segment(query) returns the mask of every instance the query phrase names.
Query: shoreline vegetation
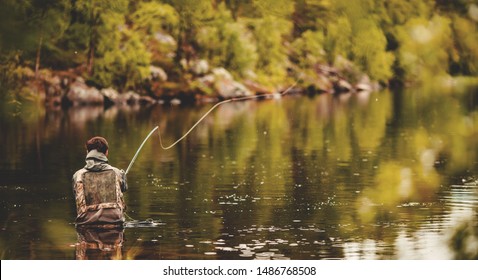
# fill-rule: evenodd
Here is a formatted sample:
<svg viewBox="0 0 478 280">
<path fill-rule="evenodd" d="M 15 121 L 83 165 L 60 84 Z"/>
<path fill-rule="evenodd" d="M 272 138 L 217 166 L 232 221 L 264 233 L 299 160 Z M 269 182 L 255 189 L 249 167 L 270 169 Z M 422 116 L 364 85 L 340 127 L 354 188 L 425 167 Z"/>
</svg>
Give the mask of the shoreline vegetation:
<svg viewBox="0 0 478 280">
<path fill-rule="evenodd" d="M 131 104 L 190 104 L 212 102 L 238 97 L 279 93 L 296 83 L 293 92 L 311 95 L 323 93 L 334 94 L 363 91 L 375 91 L 381 88 L 428 84 L 452 88 L 461 80 L 477 82 L 478 72 L 478 2 L 471 0 L 448 1 L 432 0 L 403 1 L 363 0 L 350 1 L 308 0 L 274 0 L 223 1 L 219 0 L 143 1 L 114 0 L 97 1 L 75 0 L 45 1 L 8 1 L 2 2 L 0 17 L 0 105 L 4 108 L 13 103 L 32 102 L 42 104 L 47 108 L 95 105 L 105 106 Z"/>
</svg>

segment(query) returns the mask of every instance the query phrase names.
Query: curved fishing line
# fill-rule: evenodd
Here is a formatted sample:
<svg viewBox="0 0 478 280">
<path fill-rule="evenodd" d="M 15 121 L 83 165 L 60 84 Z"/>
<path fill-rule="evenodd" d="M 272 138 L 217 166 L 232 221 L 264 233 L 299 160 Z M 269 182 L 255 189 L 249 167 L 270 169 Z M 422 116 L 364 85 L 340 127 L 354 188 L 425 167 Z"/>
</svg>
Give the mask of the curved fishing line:
<svg viewBox="0 0 478 280">
<path fill-rule="evenodd" d="M 235 101 L 238 101 L 251 99 L 255 99 L 266 96 L 270 96 L 270 94 L 261 94 L 263 95 L 258 95 L 242 97 L 234 98 L 222 101 L 217 103 L 212 107 L 193 125 L 186 133 L 173 143 L 172 144 L 168 146 L 164 146 L 163 143 L 160 130 L 158 130 L 158 133 L 160 145 L 163 150 L 167 150 L 173 147 L 185 138 L 189 134 L 193 131 L 195 127 L 199 125 L 202 121 L 207 116 L 215 109 L 221 105 L 227 103 Z M 282 96 L 288 93 L 298 82 L 298 80 L 283 92 L 278 95 Z"/>
<path fill-rule="evenodd" d="M 251 99 L 255 99 L 266 96 L 268 96 L 271 94 L 261 94 L 263 95 L 258 95 L 242 97 L 234 98 L 222 101 L 217 103 L 206 112 L 187 132 L 172 144 L 168 146 L 164 146 L 159 128 L 159 126 L 154 127 L 146 137 L 136 152 L 128 167 L 125 172 L 125 176 L 128 173 L 146 142 L 157 129 L 158 133 L 160 145 L 163 150 L 167 150 L 172 148 L 190 134 L 211 112 L 219 106 L 223 104 L 235 101 L 247 100 Z M 287 94 L 298 82 L 298 80 L 283 92 L 278 95 L 282 96 Z"/>
</svg>

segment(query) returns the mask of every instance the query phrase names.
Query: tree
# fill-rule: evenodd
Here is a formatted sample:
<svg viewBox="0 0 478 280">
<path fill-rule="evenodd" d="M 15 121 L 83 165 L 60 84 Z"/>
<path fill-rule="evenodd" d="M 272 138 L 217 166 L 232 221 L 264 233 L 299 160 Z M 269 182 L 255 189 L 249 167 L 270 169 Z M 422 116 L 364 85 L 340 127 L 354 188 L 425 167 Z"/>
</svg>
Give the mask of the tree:
<svg viewBox="0 0 478 280">
<path fill-rule="evenodd" d="M 258 57 L 252 35 L 242 21 L 234 21 L 229 10 L 227 10 L 224 4 L 218 5 L 214 20 L 208 25 L 200 28 L 197 35 L 198 45 L 198 50 L 201 55 L 206 58 L 214 65 L 226 68 L 238 77 L 244 77 L 249 70 L 254 70 Z"/>
<path fill-rule="evenodd" d="M 45 45 L 51 49 L 57 41 L 62 36 L 68 25 L 70 5 L 70 2 L 65 0 L 59 1 L 48 0 L 44 1 L 36 0 L 28 1 L 4 1 L 0 14 L 0 50 L 7 53 L 9 50 L 22 52 L 22 58 L 28 61 L 34 61 L 35 74 L 38 74 L 42 47 Z"/>
<path fill-rule="evenodd" d="M 308 30 L 303 33 L 301 37 L 295 40 L 292 45 L 292 54 L 295 59 L 298 66 L 302 69 L 313 69 L 318 64 L 326 62 L 326 56 L 325 51 L 323 46 L 325 41 L 324 34 L 320 31 L 316 31 Z"/>
<path fill-rule="evenodd" d="M 338 15 L 335 20 L 329 22 L 326 27 L 325 34 L 325 49 L 328 53 L 329 63 L 334 63 L 339 56 L 350 60 L 373 79 L 387 83 L 393 74 L 391 69 L 394 61 L 393 53 L 387 52 L 387 39 L 381 27 L 380 22 L 381 12 L 378 8 L 374 0 L 368 0 L 346 1 L 340 0 L 335 2 L 331 8 L 334 13 Z"/>
<path fill-rule="evenodd" d="M 126 89 L 138 87 L 149 74 L 150 59 L 151 55 L 147 50 L 140 38 L 139 34 L 128 28 L 124 24 L 124 16 L 112 13 L 109 17 L 105 17 L 103 23 L 98 30 L 101 34 L 109 35 L 98 40 L 96 48 L 96 62 L 93 68 L 92 81 L 103 87 L 114 86 L 121 89 Z"/>
<path fill-rule="evenodd" d="M 52 48 L 54 44 L 63 34 L 67 27 L 69 11 L 71 7 L 69 1 L 63 1 L 49 0 L 45 1 L 35 0 L 33 2 L 35 14 L 29 20 L 33 22 L 39 29 L 38 47 L 36 52 L 35 67 L 35 75 L 37 78 L 40 65 L 40 61 L 42 46 L 45 42 L 48 47 Z"/>
<path fill-rule="evenodd" d="M 452 71 L 468 75 L 478 75 L 478 48 L 476 42 L 478 42 L 478 29 L 477 24 L 465 18 L 459 16 L 455 16 L 452 25 L 455 44 L 455 47 L 452 52 L 452 56 L 454 64 L 457 69 L 452 69 Z"/>
<path fill-rule="evenodd" d="M 291 20 L 294 8 L 294 3 L 286 0 L 275 1 L 271 0 L 260 1 L 254 0 L 254 4 L 257 10 L 259 18 L 251 19 L 250 24 L 255 40 L 257 49 L 258 59 L 256 68 L 259 82 L 264 84 L 277 86 L 284 82 L 287 75 L 286 70 L 289 63 L 288 56 L 288 50 L 284 43 L 291 34 L 293 26 Z"/>
<path fill-rule="evenodd" d="M 179 15 L 179 22 L 177 38 L 178 43 L 175 57 L 178 64 L 183 59 L 190 60 L 195 56 L 194 51 L 194 47 L 196 43 L 196 37 L 198 29 L 206 23 L 212 20 L 213 16 L 213 8 L 212 1 L 204 0 L 165 0 L 164 2 L 174 7 Z"/>
<path fill-rule="evenodd" d="M 167 4 L 163 4 L 155 2 L 141 2 L 136 10 L 130 16 L 134 26 L 133 27 L 134 31 L 140 32 L 142 36 L 144 36 L 148 39 L 153 36 L 157 32 L 162 31 L 168 33 L 175 34 L 177 31 L 177 27 L 179 23 L 179 16 L 175 9 L 171 6 Z"/>
<path fill-rule="evenodd" d="M 369 74 L 372 79 L 386 83 L 392 76 L 392 65 L 394 61 L 394 57 L 392 53 L 386 51 L 387 42 L 385 36 L 380 28 L 372 20 L 364 20 L 357 24 L 361 25 L 353 38 L 352 49 L 351 51 L 352 55 L 352 60 L 365 72 Z"/>
<path fill-rule="evenodd" d="M 348 18 L 344 16 L 340 16 L 334 21 L 329 22 L 326 29 L 326 35 L 324 45 L 327 55 L 329 64 L 333 64 L 336 58 L 340 56 L 348 58 L 352 43 L 352 29 L 351 24 Z"/>
<path fill-rule="evenodd" d="M 171 56 L 177 50 L 177 43 L 172 36 L 178 37 L 178 29 L 180 17 L 176 11 L 171 5 L 154 2 L 140 2 L 133 13 L 129 17 L 132 27 L 132 31 L 138 34 L 141 40 L 148 50 L 152 55 L 151 59 L 153 64 L 160 65 L 164 67 L 172 67 L 173 63 Z"/>
<path fill-rule="evenodd" d="M 327 27 L 327 23 L 334 19 L 334 14 L 332 10 L 332 4 L 330 0 L 295 0 L 295 9 L 293 14 L 294 30 L 294 36 L 299 37 L 301 33 L 308 31 L 306 30 L 319 31 L 324 31 Z"/>
<path fill-rule="evenodd" d="M 399 28 L 397 36 L 400 46 L 398 51 L 398 55 L 400 65 L 405 72 L 405 79 L 408 81 L 432 81 L 434 77 L 439 77 L 447 74 L 449 62 L 449 56 L 452 46 L 452 33 L 450 25 L 450 19 L 436 14 L 430 21 L 422 18 L 415 18 L 408 21 L 403 27 Z"/>
<path fill-rule="evenodd" d="M 89 28 L 89 32 L 87 56 L 87 70 L 90 75 L 93 74 L 93 69 L 94 59 L 96 55 L 96 49 L 100 40 L 105 39 L 109 34 L 101 33 L 100 30 L 105 21 L 110 17 L 114 17 L 118 14 L 124 14 L 127 10 L 127 0 L 78 0 L 75 4 L 75 9 L 83 14 L 84 17 Z"/>
</svg>

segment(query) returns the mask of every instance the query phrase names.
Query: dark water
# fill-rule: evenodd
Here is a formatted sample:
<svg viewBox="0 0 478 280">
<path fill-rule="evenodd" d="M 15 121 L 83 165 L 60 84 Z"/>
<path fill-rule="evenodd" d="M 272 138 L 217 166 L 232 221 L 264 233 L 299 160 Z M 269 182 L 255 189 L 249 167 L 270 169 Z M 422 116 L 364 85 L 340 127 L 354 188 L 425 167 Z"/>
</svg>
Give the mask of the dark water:
<svg viewBox="0 0 478 280">
<path fill-rule="evenodd" d="M 475 234 L 478 203 L 478 129 L 477 90 L 469 89 L 441 93 L 422 91 L 363 93 L 338 96 L 288 97 L 280 99 L 224 104 L 211 114 L 182 142 L 169 151 L 162 150 L 156 136 L 148 141 L 128 176 L 130 189 L 126 195 L 129 219 L 144 221 L 151 218 L 155 223 L 132 223 L 121 232 L 77 232 L 73 224 L 75 213 L 70 181 L 72 174 L 84 164 L 84 141 L 93 135 L 103 135 L 110 143 L 110 163 L 125 170 L 142 140 L 158 124 L 167 144 L 172 143 L 190 128 L 212 105 L 202 107 L 100 108 L 88 108 L 46 112 L 41 109 L 23 108 L 21 113 L 3 112 L 0 118 L 0 259 L 72 259 L 76 258 L 169 259 L 431 259 L 476 258 L 478 238 Z"/>
</svg>

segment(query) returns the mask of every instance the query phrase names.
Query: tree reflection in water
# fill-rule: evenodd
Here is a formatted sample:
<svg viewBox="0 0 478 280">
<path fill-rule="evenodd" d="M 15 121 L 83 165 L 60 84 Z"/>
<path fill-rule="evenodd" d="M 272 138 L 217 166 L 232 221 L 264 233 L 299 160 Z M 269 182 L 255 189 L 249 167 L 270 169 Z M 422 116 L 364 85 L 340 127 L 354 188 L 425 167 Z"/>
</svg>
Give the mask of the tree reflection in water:
<svg viewBox="0 0 478 280">
<path fill-rule="evenodd" d="M 165 224 L 154 228 L 125 228 L 122 255 L 109 254 L 114 258 L 173 259 L 184 258 L 193 259 L 283 258 L 300 259 L 428 259 L 475 258 L 475 239 L 466 236 L 476 236 L 476 220 L 460 228 L 461 215 L 466 211 L 477 212 L 478 190 L 466 182 L 475 182 L 478 171 L 477 129 L 478 113 L 473 90 L 429 94 L 426 90 L 416 89 L 403 92 L 358 93 L 338 96 L 324 95 L 309 97 L 290 96 L 282 99 L 224 104 L 205 119 L 187 138 L 172 149 L 163 152 L 156 137 L 152 137 L 144 147 L 128 177 L 130 189 L 126 195 L 128 214 L 136 219 L 159 219 Z M 0 121 L 1 133 L 0 182 L 1 207 L 0 215 L 5 225 L 0 237 L 3 258 L 66 258 L 75 247 L 73 226 L 74 206 L 71 190 L 71 174 L 84 163 L 84 140 L 93 135 L 101 135 L 110 140 L 110 162 L 124 169 L 129 163 L 137 147 L 152 128 L 159 125 L 166 145 L 173 142 L 186 132 L 212 105 L 190 107 L 156 106 L 145 108 L 85 108 L 66 111 L 26 113 L 15 117 L 1 116 Z M 51 240 L 51 246 L 41 245 L 39 240 Z"/>
</svg>

